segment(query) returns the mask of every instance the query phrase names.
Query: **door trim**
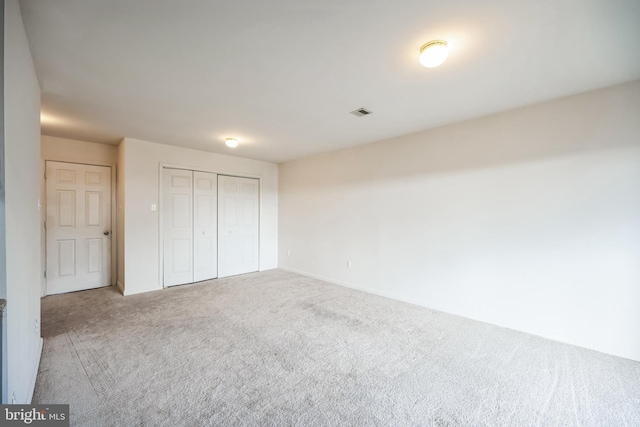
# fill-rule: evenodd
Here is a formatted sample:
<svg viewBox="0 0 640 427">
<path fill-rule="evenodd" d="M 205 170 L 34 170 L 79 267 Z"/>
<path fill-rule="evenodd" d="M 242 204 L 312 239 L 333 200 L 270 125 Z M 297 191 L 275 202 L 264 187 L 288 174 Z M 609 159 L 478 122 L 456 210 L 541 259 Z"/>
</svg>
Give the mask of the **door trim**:
<svg viewBox="0 0 640 427">
<path fill-rule="evenodd" d="M 259 179 L 258 206 L 258 271 L 263 271 L 260 267 L 261 251 L 261 234 L 262 214 L 263 210 L 262 203 L 262 175 L 247 173 L 243 173 L 231 172 L 223 170 L 184 166 L 170 163 L 160 162 L 158 165 L 158 204 L 157 208 L 158 216 L 158 254 L 159 258 L 158 273 L 158 277 L 160 288 L 164 289 L 169 287 L 164 285 L 164 241 L 162 208 L 164 203 L 163 198 L 163 169 L 175 169 L 204 172 L 213 174 L 243 178 Z"/>
<path fill-rule="evenodd" d="M 46 291 L 47 281 L 44 275 L 46 271 L 47 261 L 47 234 L 44 224 L 46 220 L 47 207 L 46 188 L 46 162 L 64 163 L 68 164 L 107 167 L 111 168 L 111 259 L 110 286 L 116 285 L 118 268 L 117 261 L 117 237 L 118 233 L 117 226 L 117 179 L 116 174 L 117 165 L 103 162 L 83 162 L 58 160 L 50 159 L 42 159 L 41 164 L 42 168 L 41 193 L 41 230 L 42 236 L 41 249 L 43 256 L 43 263 L 41 275 L 43 279 L 41 289 L 41 298 L 47 295 Z"/>
</svg>

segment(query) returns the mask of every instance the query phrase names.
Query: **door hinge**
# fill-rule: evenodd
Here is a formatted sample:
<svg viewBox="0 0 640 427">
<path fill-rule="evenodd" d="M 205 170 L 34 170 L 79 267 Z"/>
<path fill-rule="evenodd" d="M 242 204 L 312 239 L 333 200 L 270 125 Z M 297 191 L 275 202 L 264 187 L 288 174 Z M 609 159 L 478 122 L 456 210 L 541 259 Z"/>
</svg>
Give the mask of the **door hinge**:
<svg viewBox="0 0 640 427">
<path fill-rule="evenodd" d="M 44 221 L 44 228 L 46 231 L 47 227 L 47 221 Z"/>
<path fill-rule="evenodd" d="M 44 274 L 44 278 L 48 277 L 47 276 L 47 272 L 45 269 Z"/>
</svg>

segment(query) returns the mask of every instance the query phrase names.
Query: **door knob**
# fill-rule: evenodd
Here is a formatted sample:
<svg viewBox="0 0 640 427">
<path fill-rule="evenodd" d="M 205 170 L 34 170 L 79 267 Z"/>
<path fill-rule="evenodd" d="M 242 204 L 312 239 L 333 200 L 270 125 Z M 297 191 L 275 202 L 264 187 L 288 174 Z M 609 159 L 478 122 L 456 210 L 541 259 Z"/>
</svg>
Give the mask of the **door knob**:
<svg viewBox="0 0 640 427">
<path fill-rule="evenodd" d="M 109 231 L 105 231 L 103 234 L 106 236 L 110 235 L 109 234 Z"/>
</svg>

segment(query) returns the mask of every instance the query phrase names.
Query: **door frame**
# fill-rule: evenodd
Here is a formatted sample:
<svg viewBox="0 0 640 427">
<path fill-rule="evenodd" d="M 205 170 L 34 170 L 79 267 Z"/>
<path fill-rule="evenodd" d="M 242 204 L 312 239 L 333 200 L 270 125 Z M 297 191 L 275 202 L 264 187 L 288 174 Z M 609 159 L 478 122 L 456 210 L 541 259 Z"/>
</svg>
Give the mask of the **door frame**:
<svg viewBox="0 0 640 427">
<path fill-rule="evenodd" d="M 247 173 L 241 173 L 222 170 L 197 167 L 193 167 L 168 163 L 160 162 L 158 166 L 158 204 L 157 208 L 158 214 L 158 253 L 159 257 L 158 274 L 160 284 L 162 289 L 167 288 L 164 284 L 164 256 L 163 209 L 163 169 L 174 169 L 212 173 L 218 175 L 230 176 L 234 177 L 245 178 L 258 179 L 259 183 L 258 202 L 258 271 L 262 271 L 260 265 L 261 239 L 262 207 L 262 175 Z"/>
<path fill-rule="evenodd" d="M 73 161 L 57 160 L 53 158 L 48 158 L 41 161 L 42 174 L 40 203 L 43 208 L 41 210 L 41 228 L 42 234 L 41 250 L 43 258 L 42 275 L 41 297 L 46 296 L 47 279 L 45 274 L 47 265 L 47 233 L 45 225 L 47 215 L 46 178 L 46 166 L 47 162 L 51 162 L 103 167 L 109 167 L 111 170 L 111 193 L 110 197 L 111 203 L 111 245 L 110 276 L 110 286 L 116 285 L 118 268 L 117 262 L 117 189 L 116 164 L 96 161 L 89 162 Z"/>
</svg>

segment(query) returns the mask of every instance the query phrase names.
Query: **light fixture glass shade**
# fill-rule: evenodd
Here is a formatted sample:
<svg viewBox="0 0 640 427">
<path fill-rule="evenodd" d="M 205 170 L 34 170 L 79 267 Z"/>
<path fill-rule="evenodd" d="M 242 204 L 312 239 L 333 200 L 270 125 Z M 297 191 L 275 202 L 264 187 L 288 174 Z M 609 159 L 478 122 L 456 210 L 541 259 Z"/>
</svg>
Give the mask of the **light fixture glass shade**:
<svg viewBox="0 0 640 427">
<path fill-rule="evenodd" d="M 226 138 L 225 143 L 228 147 L 233 148 L 234 148 L 238 146 L 238 140 L 234 138 Z"/>
<path fill-rule="evenodd" d="M 421 50 L 420 59 L 420 63 L 424 66 L 428 68 L 436 67 L 443 63 L 446 59 L 448 55 L 448 51 L 447 42 L 440 40 L 436 40 L 428 43 L 422 46 Z"/>
</svg>

